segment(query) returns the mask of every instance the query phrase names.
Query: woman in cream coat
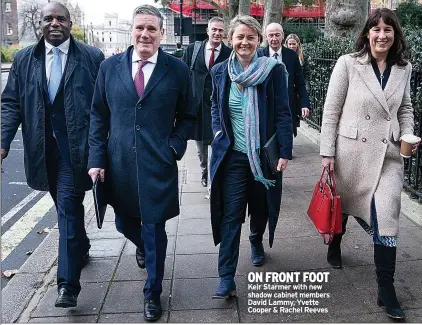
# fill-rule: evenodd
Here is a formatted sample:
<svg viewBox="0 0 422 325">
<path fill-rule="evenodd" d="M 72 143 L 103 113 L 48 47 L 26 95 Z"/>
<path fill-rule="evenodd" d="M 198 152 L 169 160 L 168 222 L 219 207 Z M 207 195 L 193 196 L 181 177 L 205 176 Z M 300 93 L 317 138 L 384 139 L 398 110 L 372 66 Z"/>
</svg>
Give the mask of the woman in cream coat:
<svg viewBox="0 0 422 325">
<path fill-rule="evenodd" d="M 400 137 L 405 134 L 414 134 L 414 120 L 410 94 L 411 64 L 404 59 L 406 47 L 401 28 L 394 12 L 388 9 L 377 9 L 371 13 L 356 43 L 357 53 L 341 56 L 333 71 L 329 85 L 323 115 L 320 153 L 323 158 L 322 164 L 335 172 L 338 191 L 342 199 L 343 211 L 343 234 L 336 235 L 328 251 L 327 260 L 335 268 L 341 268 L 341 239 L 345 231 L 348 215 L 354 216 L 364 229 L 373 236 L 375 261 L 378 287 L 378 305 L 385 305 L 388 316 L 395 318 L 404 318 L 404 313 L 397 299 L 393 283 L 395 269 L 397 238 L 403 176 L 403 159 L 400 155 Z"/>
</svg>

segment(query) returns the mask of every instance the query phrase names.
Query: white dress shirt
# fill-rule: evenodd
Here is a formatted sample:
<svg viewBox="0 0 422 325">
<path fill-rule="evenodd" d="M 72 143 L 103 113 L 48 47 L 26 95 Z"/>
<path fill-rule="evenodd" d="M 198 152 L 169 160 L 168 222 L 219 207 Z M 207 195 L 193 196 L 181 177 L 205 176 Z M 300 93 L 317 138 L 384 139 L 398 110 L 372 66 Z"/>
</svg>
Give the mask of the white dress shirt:
<svg viewBox="0 0 422 325">
<path fill-rule="evenodd" d="M 45 45 L 46 61 L 45 59 L 46 72 L 47 82 L 49 82 L 51 70 L 51 68 L 53 60 L 53 53 L 52 49 L 55 47 L 53 45 L 49 43 L 45 40 Z M 67 60 L 70 43 L 70 39 L 68 39 L 57 47 L 58 48 L 60 49 L 60 55 L 62 63 L 62 74 L 64 71 Z"/>
<path fill-rule="evenodd" d="M 144 89 L 145 89 L 150 78 L 156 65 L 158 56 L 158 49 L 155 54 L 146 60 L 150 62 L 149 63 L 145 65 L 142 69 L 144 76 Z M 139 61 L 142 61 L 135 49 L 133 49 L 132 60 L 132 78 L 134 81 L 139 65 Z"/>
<path fill-rule="evenodd" d="M 282 47 L 279 48 L 278 51 L 274 51 L 271 47 L 269 47 L 269 51 L 270 57 L 274 57 L 274 54 L 277 53 L 278 55 L 277 60 L 280 62 L 282 62 Z"/>
<path fill-rule="evenodd" d="M 212 46 L 210 42 L 209 41 L 206 43 L 205 50 L 205 63 L 208 69 L 209 69 L 209 62 L 212 52 Z M 220 44 L 216 49 L 215 47 L 214 58 L 214 64 L 219 54 L 221 51 L 222 45 L 220 42 Z"/>
</svg>

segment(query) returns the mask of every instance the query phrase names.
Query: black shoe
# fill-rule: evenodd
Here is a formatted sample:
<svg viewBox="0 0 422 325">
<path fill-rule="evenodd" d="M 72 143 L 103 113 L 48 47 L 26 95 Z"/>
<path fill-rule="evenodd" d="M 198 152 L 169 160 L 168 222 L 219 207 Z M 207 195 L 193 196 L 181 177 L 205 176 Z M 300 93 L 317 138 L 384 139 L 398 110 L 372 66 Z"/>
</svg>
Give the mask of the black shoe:
<svg viewBox="0 0 422 325">
<path fill-rule="evenodd" d="M 263 265 L 265 261 L 265 253 L 263 245 L 263 243 L 261 242 L 255 245 L 251 243 L 251 261 L 253 266 L 257 266 L 258 267 Z"/>
<path fill-rule="evenodd" d="M 140 269 L 145 269 L 145 253 L 143 252 L 138 248 L 136 250 L 136 261 Z"/>
<path fill-rule="evenodd" d="M 72 294 L 70 291 L 65 288 L 61 288 L 59 291 L 58 296 L 55 303 L 55 307 L 68 308 L 77 306 L 77 296 L 76 294 Z"/>
<path fill-rule="evenodd" d="M 376 272 L 378 285 L 378 298 L 377 300 L 378 306 L 384 306 L 388 317 L 395 319 L 405 319 L 405 314 L 398 301 L 394 286 L 394 278 L 396 263 L 396 247 L 388 247 L 374 244 L 374 260 L 376 268 Z"/>
<path fill-rule="evenodd" d="M 161 305 L 160 298 L 156 299 L 146 298 L 144 298 L 144 319 L 147 321 L 155 321 L 159 319 L 162 315 L 162 309 Z"/>
</svg>

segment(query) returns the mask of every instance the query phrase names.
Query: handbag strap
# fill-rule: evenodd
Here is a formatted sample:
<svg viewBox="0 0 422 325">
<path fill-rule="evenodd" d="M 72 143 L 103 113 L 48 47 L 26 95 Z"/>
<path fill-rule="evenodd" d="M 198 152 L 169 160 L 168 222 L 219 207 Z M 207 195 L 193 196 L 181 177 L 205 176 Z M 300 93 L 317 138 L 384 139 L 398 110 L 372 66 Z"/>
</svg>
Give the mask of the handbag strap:
<svg viewBox="0 0 422 325">
<path fill-rule="evenodd" d="M 332 185 L 332 191 L 334 196 L 337 196 L 336 183 L 335 184 L 334 172 L 330 170 L 328 174 Z"/>
</svg>

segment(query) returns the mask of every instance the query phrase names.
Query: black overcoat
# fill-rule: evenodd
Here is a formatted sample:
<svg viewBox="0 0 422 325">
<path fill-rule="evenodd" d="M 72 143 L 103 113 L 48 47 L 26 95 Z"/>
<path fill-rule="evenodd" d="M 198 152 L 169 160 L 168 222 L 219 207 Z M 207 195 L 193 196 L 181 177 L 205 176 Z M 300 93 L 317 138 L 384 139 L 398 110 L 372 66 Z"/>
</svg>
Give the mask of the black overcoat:
<svg viewBox="0 0 422 325">
<path fill-rule="evenodd" d="M 234 139 L 233 132 L 229 116 L 229 97 L 231 81 L 228 72 L 228 59 L 212 68 L 213 91 L 212 96 L 212 126 L 214 134 L 219 131 L 211 145 L 212 151 L 210 166 L 211 190 L 211 219 L 213 235 L 215 246 L 221 241 L 220 231 L 222 219 L 224 215 L 222 198 L 221 197 L 223 185 L 222 168 L 226 154 L 233 147 Z M 274 67 L 264 82 L 257 86 L 258 96 L 259 126 L 261 149 L 275 132 L 280 146 L 280 158 L 291 159 L 293 138 L 292 131 L 292 120 L 288 102 L 288 93 L 285 74 L 285 67 L 281 64 Z M 282 187 L 282 174 L 273 175 L 262 149 L 260 156 L 264 178 L 276 180 L 276 184 L 267 191 L 267 203 L 269 214 L 268 218 L 269 226 L 269 245 L 272 246 L 276 226 L 278 219 L 281 201 Z"/>
<path fill-rule="evenodd" d="M 298 56 L 296 52 L 282 45 L 282 61 L 285 65 L 288 73 L 288 81 L 289 103 L 293 121 L 293 130 L 294 136 L 297 136 L 297 120 L 298 107 L 300 107 L 300 111 L 301 113 L 301 108 L 305 107 L 310 108 L 310 103 L 302 68 Z M 267 47 L 258 49 L 258 54 L 261 56 L 269 56 L 269 47 Z"/>
<path fill-rule="evenodd" d="M 21 50 L 16 55 L 12 64 L 7 83 L 1 97 L 2 101 L 2 114 L 1 118 L 2 130 L 1 148 L 7 151 L 21 123 L 24 148 L 24 163 L 27 182 L 31 188 L 42 191 L 49 191 L 46 162 L 46 144 L 45 127 L 46 117 L 45 92 L 46 92 L 44 59 L 45 55 L 45 47 L 44 36 L 38 43 Z M 74 190 L 79 191 L 87 190 L 92 187 L 92 183 L 87 173 L 88 149 L 88 136 L 91 104 L 96 79 L 100 64 L 104 59 L 103 53 L 98 49 L 75 40 L 71 37 L 63 84 L 64 96 L 64 106 L 69 144 L 70 158 L 74 182 Z"/>
<path fill-rule="evenodd" d="M 191 72 L 191 76 L 193 92 L 193 98 L 194 106 L 196 110 L 197 118 L 193 135 L 194 140 L 202 141 L 206 144 L 210 144 L 213 138 L 211 123 L 211 106 L 212 84 L 211 75 L 205 63 L 205 47 L 207 43 L 207 40 L 203 41 Z M 221 50 L 215 62 L 215 64 L 225 61 L 230 55 L 231 49 L 222 43 Z M 196 43 L 192 43 L 188 47 L 183 56 L 183 61 L 190 67 L 195 44 Z"/>
<path fill-rule="evenodd" d="M 101 64 L 95 89 L 91 113 L 91 122 L 89 138 L 89 168 L 104 168 L 107 187 L 109 191 L 109 203 L 113 206 L 115 213 L 123 217 L 130 216 L 141 217 L 143 223 L 158 223 L 179 215 L 178 183 L 178 169 L 176 160 L 180 160 L 183 156 L 195 122 L 195 114 L 192 104 L 189 70 L 185 63 L 159 49 L 156 65 L 143 93 L 142 98 L 138 96 L 132 76 L 132 57 L 133 45 L 123 53 L 112 56 Z"/>
</svg>

